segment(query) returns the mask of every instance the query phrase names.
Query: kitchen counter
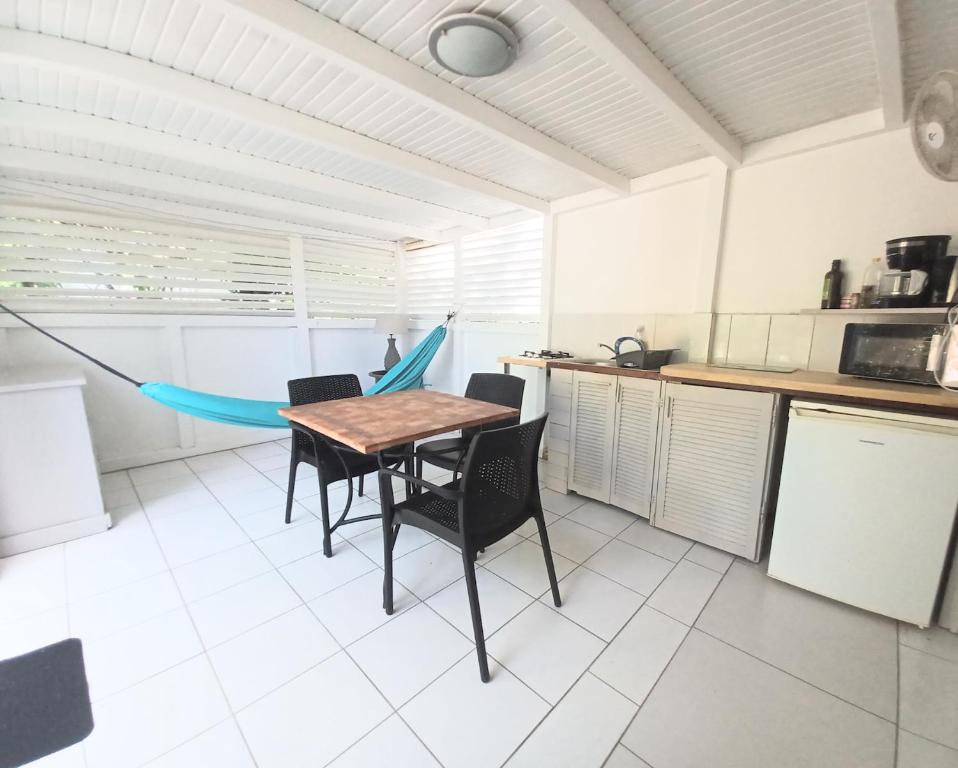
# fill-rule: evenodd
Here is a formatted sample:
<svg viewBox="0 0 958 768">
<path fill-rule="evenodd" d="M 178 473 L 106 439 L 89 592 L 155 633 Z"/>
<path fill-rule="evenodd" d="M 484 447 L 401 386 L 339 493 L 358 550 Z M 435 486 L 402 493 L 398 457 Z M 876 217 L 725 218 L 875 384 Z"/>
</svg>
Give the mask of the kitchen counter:
<svg viewBox="0 0 958 768">
<path fill-rule="evenodd" d="M 790 373 L 743 369 L 732 369 L 698 363 L 669 364 L 656 371 L 591 364 L 568 359 L 558 360 L 503 356 L 498 362 L 539 368 L 579 371 L 626 377 L 662 380 L 758 391 L 766 391 L 793 396 L 818 398 L 866 405 L 902 408 L 958 417 L 958 393 L 952 393 L 937 387 L 865 379 L 836 373 L 800 370 Z"/>
<path fill-rule="evenodd" d="M 660 371 L 661 377 L 669 381 L 720 386 L 738 389 L 767 391 L 802 397 L 813 397 L 889 407 L 903 407 L 958 417 L 958 395 L 936 387 L 864 379 L 836 373 L 800 370 L 790 373 L 724 368 L 702 364 L 684 363 L 664 366 Z"/>
</svg>

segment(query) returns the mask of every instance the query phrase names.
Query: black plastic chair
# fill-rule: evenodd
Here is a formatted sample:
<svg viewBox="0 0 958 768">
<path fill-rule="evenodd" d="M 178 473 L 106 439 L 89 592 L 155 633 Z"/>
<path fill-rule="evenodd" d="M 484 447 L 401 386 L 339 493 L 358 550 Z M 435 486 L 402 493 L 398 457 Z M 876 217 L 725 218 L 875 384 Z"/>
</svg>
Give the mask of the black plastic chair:
<svg viewBox="0 0 958 768">
<path fill-rule="evenodd" d="M 291 521 L 297 466 L 302 462 L 315 467 L 318 475 L 323 533 L 323 551 L 326 557 L 332 556 L 331 533 L 341 525 L 379 518 L 379 514 L 346 519 L 352 500 L 354 477 L 358 478 L 358 495 L 363 496 L 365 475 L 379 471 L 380 465 L 378 456 L 362 454 L 337 441 L 325 437 L 298 424 L 291 423 L 292 439 L 285 520 L 288 525 Z M 288 381 L 288 391 L 291 405 L 295 406 L 359 396 L 363 395 L 358 377 L 354 373 L 303 378 Z M 329 513 L 328 486 L 341 480 L 348 480 L 348 493 L 344 511 L 335 524 L 330 525 Z M 412 464 L 410 459 L 406 465 L 407 471 L 411 470 Z"/>
<path fill-rule="evenodd" d="M 540 537 L 553 598 L 557 607 L 561 605 L 551 550 L 540 500 L 537 468 L 538 450 L 547 416 L 526 423 L 494 430 L 484 430 L 473 437 L 463 462 L 461 479 L 439 486 L 385 467 L 380 472 L 379 481 L 382 495 L 385 573 L 383 590 L 384 608 L 387 614 L 393 614 L 392 552 L 402 523 L 422 529 L 460 548 L 462 556 L 481 677 L 483 682 L 488 682 L 489 674 L 475 572 L 476 553 L 510 534 L 531 518 L 536 521 Z M 397 477 L 427 490 L 411 496 L 405 501 L 395 503 L 392 490 L 392 477 Z"/>
<path fill-rule="evenodd" d="M 495 429 L 517 425 L 521 419 L 517 417 L 499 421 L 476 428 L 463 429 L 460 437 L 441 439 L 422 443 L 417 447 L 416 476 L 421 478 L 423 462 L 453 471 L 455 479 L 466 451 L 473 437 L 481 431 Z M 519 377 L 497 373 L 475 373 L 470 376 L 465 393 L 465 398 L 521 409 L 525 380 Z"/>
</svg>

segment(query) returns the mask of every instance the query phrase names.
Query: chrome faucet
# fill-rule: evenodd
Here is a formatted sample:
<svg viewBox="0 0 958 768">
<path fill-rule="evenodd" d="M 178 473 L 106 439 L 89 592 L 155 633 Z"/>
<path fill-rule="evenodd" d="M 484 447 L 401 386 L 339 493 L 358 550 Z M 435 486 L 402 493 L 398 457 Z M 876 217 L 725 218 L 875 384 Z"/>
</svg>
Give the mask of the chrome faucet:
<svg viewBox="0 0 958 768">
<path fill-rule="evenodd" d="M 642 351 L 647 350 L 647 346 L 644 341 L 634 336 L 624 336 L 618 338 L 614 343 L 614 347 L 606 344 L 599 344 L 599 348 L 605 348 L 612 352 L 615 357 L 618 357 L 620 353 L 620 348 L 623 342 L 632 341 L 636 343 Z"/>
</svg>

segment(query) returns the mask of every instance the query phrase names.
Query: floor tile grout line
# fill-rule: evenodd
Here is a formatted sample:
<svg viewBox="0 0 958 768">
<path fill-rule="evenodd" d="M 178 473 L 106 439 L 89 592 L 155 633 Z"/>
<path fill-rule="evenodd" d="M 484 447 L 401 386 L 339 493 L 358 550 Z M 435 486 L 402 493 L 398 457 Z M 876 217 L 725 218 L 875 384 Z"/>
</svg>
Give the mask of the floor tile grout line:
<svg viewBox="0 0 958 768">
<path fill-rule="evenodd" d="M 706 636 L 721 643 L 726 646 L 790 677 L 832 698 L 891 725 L 898 727 L 897 723 L 862 706 L 846 699 L 811 682 L 800 677 L 796 674 L 780 667 L 748 651 L 741 648 L 726 640 L 696 626 L 692 626 L 693 629 Z"/>
<path fill-rule="evenodd" d="M 958 747 L 953 746 L 943 743 L 923 734 L 914 731 L 910 729 L 898 726 L 898 730 L 905 732 L 911 735 L 955 753 L 958 754 Z"/>
<path fill-rule="evenodd" d="M 229 699 L 222 681 L 213 664 L 211 659 L 206 651 L 204 650 L 203 656 L 205 657 L 206 664 L 210 670 L 216 682 L 225 704 L 240 734 L 247 751 L 254 766 L 259 765 L 249 744 L 229 703 Z M 184 607 L 187 605 L 186 601 L 179 584 L 176 580 L 172 573 L 167 556 L 155 533 L 152 522 L 147 514 L 148 524 L 152 533 L 158 544 L 161 554 L 169 569 L 171 578 Z M 200 645 L 205 649 L 205 645 L 202 640 L 202 636 L 191 612 L 187 608 L 186 613 L 189 620 L 197 637 L 200 641 Z M 174 746 L 173 749 L 186 743 L 192 739 L 189 739 Z M 138 499 L 142 503 L 138 492 L 134 489 Z M 184 461 L 184 465 L 188 466 Z"/>
<path fill-rule="evenodd" d="M 345 646 L 343 646 L 316 613 L 306 605 L 307 608 L 317 621 L 323 628 L 334 642 L 341 649 L 336 653 L 342 652 L 367 680 L 373 688 L 383 700 L 392 713 L 382 720 L 378 722 L 370 729 L 362 733 L 358 739 L 349 745 L 340 753 L 332 758 L 329 762 L 336 759 L 358 743 L 370 733 L 377 728 L 391 716 L 391 714 L 398 714 L 397 709 L 392 704 L 390 700 L 389 700 L 365 671 L 356 661 L 348 651 Z M 292 591 L 298 596 L 299 594 L 292 585 L 279 570 L 275 565 L 274 569 L 279 576 L 284 580 Z M 288 684 L 299 677 L 306 673 L 305 671 L 283 684 L 284 685 Z M 245 734 L 237 721 L 237 726 L 244 738 L 244 742 L 246 742 Z M 266 556 L 259 547 L 257 543 L 254 540 L 254 544 L 264 557 Z M 364 553 L 353 545 L 362 555 L 366 556 Z M 247 747 L 252 755 L 252 751 L 247 742 Z M 318 663 L 309 669 L 313 669 L 319 665 Z M 333 656 L 329 656 L 325 661 L 326 661 Z M 344 540 L 347 545 L 349 542 Z M 229 703 L 228 698 L 226 703 Z M 231 711 L 232 713 L 232 707 L 230 707 Z M 268 556 L 266 560 L 269 560 Z M 235 718 L 235 712 L 234 714 L 234 720 Z"/>
<path fill-rule="evenodd" d="M 590 662 L 569 688 L 564 692 L 555 705 L 550 705 L 550 709 L 536 725 L 526 736 L 509 756 L 502 765 L 508 762 L 541 725 L 552 711 L 559 706 L 561 702 L 568 694 L 581 680 L 587 673 L 591 673 L 594 677 L 624 698 L 637 706 L 636 716 L 640 707 L 640 706 L 630 698 L 616 688 L 601 677 L 592 672 L 592 669 L 595 663 L 605 652 L 618 637 L 628 624 L 633 620 L 636 615 L 646 603 L 649 598 L 643 597 L 643 601 L 632 613 L 613 636 L 611 640 L 607 641 L 602 638 L 598 638 L 605 644 L 602 649 Z M 618 743 L 622 736 L 629 727 L 634 719 L 635 715 L 633 717 L 625 727 L 616 740 L 616 744 Z M 597 552 L 609 544 L 611 540 L 605 543 Z M 517 674 L 510 672 L 510 673 L 518 679 L 520 679 Z M 551 589 L 551 587 L 542 594 L 544 595 L 548 593 Z M 563 578 L 567 578 L 575 569 Z M 670 569 L 669 574 L 674 568 L 674 564 L 672 569 Z M 585 567 L 583 564 L 577 567 Z M 539 597 L 534 599 L 538 601 Z M 504 664 L 504 668 L 508 669 Z M 668 575 L 667 573 L 665 579 Z"/>
<path fill-rule="evenodd" d="M 934 658 L 952 665 L 958 665 L 958 658 L 951 658 L 917 647 L 906 642 L 901 642 L 899 639 L 899 648 L 904 647 L 911 651 L 919 653 L 925 656 Z"/>
<path fill-rule="evenodd" d="M 661 679 L 691 634 L 695 623 L 698 619 L 718 590 L 725 577 L 724 573 L 715 586 L 707 599 L 693 621 L 692 625 L 686 625 L 688 628 L 681 641 L 669 657 L 667 661 L 663 666 L 660 672 L 644 697 L 642 702 L 636 702 L 621 691 L 618 692 L 637 705 L 637 710 L 630 721 L 620 735 L 618 743 L 621 743 L 622 736 L 630 729 L 639 715 L 644 705 L 652 694 Z M 675 621 L 677 620 L 648 604 L 648 600 L 653 596 L 651 594 L 640 608 L 644 606 L 659 614 Z M 665 582 L 678 565 L 677 561 L 652 593 L 654 595 L 655 591 Z M 617 690 L 612 684 L 607 681 L 603 680 L 608 685 L 615 690 Z M 637 755 L 641 760 L 645 759 Z M 602 678 L 596 675 L 601 681 Z M 624 625 L 621 631 L 626 627 Z"/>
<path fill-rule="evenodd" d="M 897 620 L 895 624 L 896 654 L 896 707 L 894 741 L 894 761 L 893 765 L 897 767 L 899 762 L 900 736 L 901 692 L 901 622 Z"/>
</svg>

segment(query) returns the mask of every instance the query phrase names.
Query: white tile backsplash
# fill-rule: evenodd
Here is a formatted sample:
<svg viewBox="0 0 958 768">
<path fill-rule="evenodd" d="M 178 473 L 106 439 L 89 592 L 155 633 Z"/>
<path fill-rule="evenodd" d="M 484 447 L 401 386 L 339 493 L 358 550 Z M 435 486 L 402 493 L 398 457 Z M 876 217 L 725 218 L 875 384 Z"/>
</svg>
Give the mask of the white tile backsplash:
<svg viewBox="0 0 958 768">
<path fill-rule="evenodd" d="M 736 364 L 764 364 L 767 350 L 771 315 L 762 315 L 742 314 L 732 316 L 726 362 Z"/>
<path fill-rule="evenodd" d="M 808 367 L 815 317 L 810 315 L 771 315 L 766 358 L 766 364 L 804 369 Z"/>
</svg>

